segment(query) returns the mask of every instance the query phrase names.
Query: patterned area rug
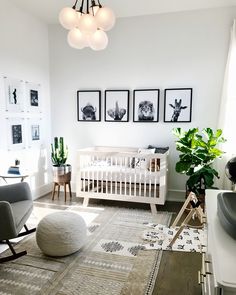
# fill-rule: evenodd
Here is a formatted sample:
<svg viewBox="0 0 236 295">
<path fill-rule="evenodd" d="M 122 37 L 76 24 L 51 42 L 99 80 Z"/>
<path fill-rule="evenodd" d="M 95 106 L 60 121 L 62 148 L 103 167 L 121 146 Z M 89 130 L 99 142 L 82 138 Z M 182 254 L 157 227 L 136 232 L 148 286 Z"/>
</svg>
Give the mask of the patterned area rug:
<svg viewBox="0 0 236 295">
<path fill-rule="evenodd" d="M 123 295 L 128 295 L 132 294 L 139 295 L 151 295 L 152 293 L 160 262 L 162 253 L 161 251 L 144 251 L 142 235 L 147 222 L 152 222 L 164 224 L 169 224 L 171 217 L 171 213 L 163 212 L 159 212 L 155 217 L 148 211 L 142 210 L 106 207 L 107 208 L 81 208 L 76 206 L 68 209 L 77 213 L 86 219 L 89 233 L 86 245 L 81 250 L 74 254 L 66 257 L 56 258 L 48 257 L 44 256 L 37 246 L 34 234 L 26 238 L 15 245 L 15 249 L 19 251 L 26 249 L 29 254 L 13 262 L 0 265 L 0 295 L 33 295 L 37 294 L 50 295 Z"/>
<path fill-rule="evenodd" d="M 165 225 L 159 224 L 154 224 L 150 223 L 146 225 L 152 229 L 144 231 L 143 235 L 143 239 L 151 243 L 145 244 L 144 248 L 148 250 L 148 249 L 176 251 L 193 252 L 203 252 L 206 248 L 207 238 L 207 234 L 205 229 L 201 229 L 186 227 L 184 229 L 176 240 L 171 248 L 169 245 L 176 233 L 179 227 L 171 228 Z"/>
</svg>

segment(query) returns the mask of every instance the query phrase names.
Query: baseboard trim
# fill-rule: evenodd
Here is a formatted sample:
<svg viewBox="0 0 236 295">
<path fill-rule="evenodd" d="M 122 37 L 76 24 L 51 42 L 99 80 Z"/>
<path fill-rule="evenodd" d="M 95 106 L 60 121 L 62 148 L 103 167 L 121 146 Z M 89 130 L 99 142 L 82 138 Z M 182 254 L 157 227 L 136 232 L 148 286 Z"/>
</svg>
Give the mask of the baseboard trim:
<svg viewBox="0 0 236 295">
<path fill-rule="evenodd" d="M 169 189 L 167 195 L 167 201 L 178 202 L 183 202 L 185 199 L 185 191 L 183 190 L 179 190 Z M 45 195 L 50 193 L 52 190 L 53 183 L 50 183 L 43 185 L 32 191 L 33 199 L 34 200 L 35 200 Z M 71 182 L 71 184 L 72 192 L 75 193 L 76 191 L 76 184 L 75 182 Z"/>
<path fill-rule="evenodd" d="M 46 184 L 36 188 L 35 190 L 32 190 L 32 194 L 33 200 L 35 200 L 45 195 L 49 194 L 52 190 L 52 183 L 47 183 L 49 184 Z"/>
<path fill-rule="evenodd" d="M 167 197 L 167 201 L 177 202 L 181 202 L 185 201 L 185 190 L 179 190 L 169 189 L 168 192 Z"/>
</svg>

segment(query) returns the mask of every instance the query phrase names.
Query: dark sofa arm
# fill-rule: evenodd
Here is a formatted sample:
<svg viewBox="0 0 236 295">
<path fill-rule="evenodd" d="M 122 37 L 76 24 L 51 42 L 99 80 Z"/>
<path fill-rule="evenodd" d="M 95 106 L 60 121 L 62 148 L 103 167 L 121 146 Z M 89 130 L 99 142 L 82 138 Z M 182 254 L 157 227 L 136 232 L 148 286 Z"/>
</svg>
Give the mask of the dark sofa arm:
<svg viewBox="0 0 236 295">
<path fill-rule="evenodd" d="M 19 183 L 9 185 L 1 186 L 0 187 L 0 201 L 6 201 L 10 203 L 26 200 L 32 200 L 32 197 L 30 188 L 28 184 L 29 183 L 23 182 Z"/>
<path fill-rule="evenodd" d="M 4 201 L 0 201 L 0 241 L 3 240 L 10 239 L 16 237 L 17 235 L 15 223 L 11 206 L 8 202 Z"/>
</svg>

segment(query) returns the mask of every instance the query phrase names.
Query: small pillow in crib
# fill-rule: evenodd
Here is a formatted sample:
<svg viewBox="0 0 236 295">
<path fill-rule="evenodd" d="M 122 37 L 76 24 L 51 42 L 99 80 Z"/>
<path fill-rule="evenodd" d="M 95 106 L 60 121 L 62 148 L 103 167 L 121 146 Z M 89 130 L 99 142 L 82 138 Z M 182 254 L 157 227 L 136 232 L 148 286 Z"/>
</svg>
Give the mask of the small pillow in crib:
<svg viewBox="0 0 236 295">
<path fill-rule="evenodd" d="M 149 160 L 148 162 L 146 158 L 134 158 L 134 160 L 133 167 L 131 168 L 140 167 L 142 169 L 148 169 L 149 165 Z M 153 154 L 155 153 L 155 149 L 140 149 L 142 148 L 138 149 L 138 153 L 141 154 L 145 154 L 145 155 L 149 154 Z"/>
</svg>

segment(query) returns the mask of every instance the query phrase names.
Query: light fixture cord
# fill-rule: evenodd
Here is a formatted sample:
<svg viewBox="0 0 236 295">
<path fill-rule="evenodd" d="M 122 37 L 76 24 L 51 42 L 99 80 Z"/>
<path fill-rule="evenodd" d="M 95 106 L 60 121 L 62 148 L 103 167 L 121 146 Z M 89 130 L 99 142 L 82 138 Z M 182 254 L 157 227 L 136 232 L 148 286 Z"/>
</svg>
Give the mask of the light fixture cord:
<svg viewBox="0 0 236 295">
<path fill-rule="evenodd" d="M 87 14 L 89 14 L 89 0 L 87 0 Z"/>
<path fill-rule="evenodd" d="M 79 11 L 82 15 L 83 11 L 84 0 L 82 0 L 81 5 Z"/>
<path fill-rule="evenodd" d="M 76 11 L 76 8 L 78 0 L 76 0 L 74 5 L 73 5 L 72 9 L 75 9 Z"/>
</svg>

